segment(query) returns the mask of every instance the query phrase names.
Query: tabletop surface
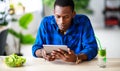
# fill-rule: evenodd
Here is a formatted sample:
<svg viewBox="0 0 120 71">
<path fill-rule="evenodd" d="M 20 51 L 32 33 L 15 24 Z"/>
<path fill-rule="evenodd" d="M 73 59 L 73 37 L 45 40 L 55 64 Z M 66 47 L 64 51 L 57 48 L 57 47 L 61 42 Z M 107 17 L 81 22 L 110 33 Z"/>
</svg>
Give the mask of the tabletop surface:
<svg viewBox="0 0 120 71">
<path fill-rule="evenodd" d="M 93 59 L 93 60 L 80 63 L 81 64 L 68 63 L 58 60 L 51 62 L 43 60 L 45 59 L 39 58 L 29 57 L 25 57 L 26 59 L 26 63 L 21 67 L 8 67 L 3 61 L 4 57 L 2 56 L 0 56 L 0 71 L 120 71 L 120 58 L 109 58 L 107 59 L 107 63 L 106 68 L 100 68 L 97 64 L 97 58 Z"/>
</svg>

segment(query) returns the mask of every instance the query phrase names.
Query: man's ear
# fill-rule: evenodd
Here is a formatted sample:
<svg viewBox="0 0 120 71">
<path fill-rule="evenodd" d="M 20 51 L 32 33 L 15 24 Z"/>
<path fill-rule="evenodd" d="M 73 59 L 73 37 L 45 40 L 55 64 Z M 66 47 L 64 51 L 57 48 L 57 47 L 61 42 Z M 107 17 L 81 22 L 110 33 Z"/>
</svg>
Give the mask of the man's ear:
<svg viewBox="0 0 120 71">
<path fill-rule="evenodd" d="M 77 14 L 75 13 L 77 12 L 73 11 L 73 17 Z"/>
</svg>

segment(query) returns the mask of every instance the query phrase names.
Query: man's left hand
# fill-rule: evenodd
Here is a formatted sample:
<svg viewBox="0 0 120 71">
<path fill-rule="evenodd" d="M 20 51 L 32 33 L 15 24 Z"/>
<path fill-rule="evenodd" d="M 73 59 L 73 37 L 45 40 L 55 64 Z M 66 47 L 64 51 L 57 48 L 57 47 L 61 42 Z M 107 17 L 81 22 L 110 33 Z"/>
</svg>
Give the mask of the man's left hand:
<svg viewBox="0 0 120 71">
<path fill-rule="evenodd" d="M 76 62 L 77 57 L 74 52 L 75 51 L 73 51 L 68 48 L 68 51 L 67 51 L 60 49 L 52 51 L 52 55 L 56 56 L 55 57 L 55 58 L 60 59 L 67 62 Z"/>
</svg>

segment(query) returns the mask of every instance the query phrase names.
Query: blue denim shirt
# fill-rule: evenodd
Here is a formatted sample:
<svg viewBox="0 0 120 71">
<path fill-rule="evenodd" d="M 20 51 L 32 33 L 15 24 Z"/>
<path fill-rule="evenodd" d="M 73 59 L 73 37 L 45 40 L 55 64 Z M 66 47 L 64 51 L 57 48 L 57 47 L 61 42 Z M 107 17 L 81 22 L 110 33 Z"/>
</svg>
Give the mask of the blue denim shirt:
<svg viewBox="0 0 120 71">
<path fill-rule="evenodd" d="M 97 44 L 94 34 L 94 32 L 89 19 L 87 16 L 83 15 L 76 15 L 73 19 L 72 24 L 66 32 L 66 34 L 62 35 L 61 33 L 60 35 L 59 29 L 56 23 L 54 16 L 53 15 L 51 16 L 44 17 L 40 24 L 40 26 L 37 33 L 36 40 L 32 48 L 32 52 L 33 56 L 37 57 L 36 56 L 35 53 L 37 49 L 40 49 L 44 47 L 41 45 L 46 44 L 62 45 L 66 45 L 77 54 L 83 53 L 87 55 L 88 59 L 89 60 L 93 59 L 97 54 L 98 47 Z"/>
</svg>

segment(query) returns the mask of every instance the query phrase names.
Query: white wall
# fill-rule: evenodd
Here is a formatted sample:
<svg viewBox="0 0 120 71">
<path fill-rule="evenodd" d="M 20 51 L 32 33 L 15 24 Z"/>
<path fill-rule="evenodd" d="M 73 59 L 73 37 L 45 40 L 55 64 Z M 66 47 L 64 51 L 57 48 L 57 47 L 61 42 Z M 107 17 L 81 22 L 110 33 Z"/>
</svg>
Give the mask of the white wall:
<svg viewBox="0 0 120 71">
<path fill-rule="evenodd" d="M 103 27 L 104 25 L 104 17 L 103 13 L 104 7 L 104 1 L 106 0 L 90 0 L 90 8 L 94 11 L 93 15 L 88 15 L 94 28 Z"/>
<path fill-rule="evenodd" d="M 105 47 L 107 51 L 107 57 L 110 58 L 120 58 L 120 29 L 115 28 L 117 29 L 106 29 L 102 28 L 104 29 L 95 29 L 95 33 L 96 35 L 99 39 L 101 43 L 102 47 Z"/>
<path fill-rule="evenodd" d="M 94 29 L 96 35 L 99 39 L 101 41 L 101 45 L 106 48 L 107 52 L 107 57 L 110 58 L 120 58 L 120 54 L 119 56 L 120 52 L 120 47 L 119 49 L 120 45 L 119 43 L 120 41 L 120 37 L 119 39 L 120 35 L 120 29 L 119 28 L 115 26 L 115 27 L 110 29 L 106 29 L 104 26 L 104 17 L 103 13 L 104 7 L 104 1 L 106 0 L 91 0 L 90 7 L 94 10 L 94 14 L 92 15 L 88 15 L 90 19 Z"/>
</svg>

